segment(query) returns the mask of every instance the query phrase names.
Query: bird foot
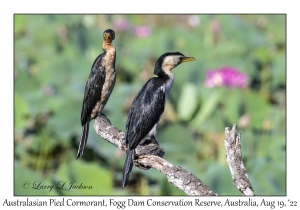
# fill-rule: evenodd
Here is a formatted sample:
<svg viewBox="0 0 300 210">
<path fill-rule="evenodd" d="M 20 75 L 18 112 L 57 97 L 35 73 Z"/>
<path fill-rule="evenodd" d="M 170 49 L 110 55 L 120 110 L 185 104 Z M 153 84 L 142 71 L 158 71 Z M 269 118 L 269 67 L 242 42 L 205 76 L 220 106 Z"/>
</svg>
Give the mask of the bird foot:
<svg viewBox="0 0 300 210">
<path fill-rule="evenodd" d="M 137 147 L 136 147 L 134 156 L 133 157 L 133 161 L 135 166 L 140 169 L 145 170 L 151 169 L 150 168 L 139 163 L 138 163 L 137 159 L 138 161 L 139 156 L 148 155 L 153 155 L 158 156 L 162 158 L 165 153 L 164 149 L 161 147 L 160 146 L 156 140 L 155 137 L 148 137 L 144 139 L 143 139 Z"/>
<path fill-rule="evenodd" d="M 148 137 L 146 138 L 145 138 L 138 144 L 142 146 L 153 144 L 159 145 L 160 144 L 156 141 L 155 137 Z"/>
<path fill-rule="evenodd" d="M 154 136 L 152 137 L 151 138 L 152 143 L 159 145 L 159 144 Z"/>
<path fill-rule="evenodd" d="M 155 156 L 163 157 L 163 156 L 165 153 L 164 149 L 159 145 L 155 138 L 146 138 L 139 144 L 135 150 L 135 154 L 136 156 L 145 155 L 157 155 Z"/>
</svg>

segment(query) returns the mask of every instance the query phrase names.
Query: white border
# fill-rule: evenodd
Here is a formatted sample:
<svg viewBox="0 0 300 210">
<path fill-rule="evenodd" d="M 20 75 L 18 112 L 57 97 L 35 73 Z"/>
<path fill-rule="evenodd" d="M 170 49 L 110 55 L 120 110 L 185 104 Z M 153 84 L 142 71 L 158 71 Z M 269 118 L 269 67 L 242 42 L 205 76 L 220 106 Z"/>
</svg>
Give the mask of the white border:
<svg viewBox="0 0 300 210">
<path fill-rule="evenodd" d="M 151 4 L 143 3 L 140 1 L 85 1 L 81 2 L 77 1 L 36 1 L 29 0 L 25 1 L 1 1 L 0 5 L 1 11 L 0 25 L 1 29 L 0 36 L 1 47 L 0 83 L 1 104 L 0 113 L 1 118 L 0 122 L 1 134 L 0 140 L 1 144 L 1 178 L 0 191 L 1 195 L 0 204 L 2 210 L 8 207 L 2 207 L 5 198 L 12 200 L 26 200 L 26 197 L 13 197 L 13 89 L 13 13 L 113 13 L 160 13 L 164 14 L 169 13 L 225 13 L 229 14 L 234 13 L 287 13 L 287 70 L 287 108 L 287 157 L 288 161 L 287 184 L 287 197 L 266 197 L 270 200 L 283 200 L 287 203 L 288 199 L 298 201 L 298 207 L 300 204 L 298 196 L 299 180 L 299 139 L 297 135 L 299 116 L 299 81 L 300 77 L 299 72 L 299 36 L 299 8 L 296 1 L 259 1 L 255 0 L 247 1 L 177 1 L 164 1 L 150 0 Z M 166 200 L 179 199 L 179 197 L 139 197 L 138 200 L 152 198 L 156 200 Z M 76 200 L 96 200 L 102 198 L 94 197 L 66 197 Z M 49 202 L 49 197 L 29 197 L 33 200 L 46 200 Z M 114 200 L 124 200 L 128 197 L 115 197 Z M 226 197 L 221 197 L 217 199 L 225 203 Z M 185 200 L 194 200 L 195 198 L 184 197 Z M 262 200 L 264 197 L 256 197 L 252 199 Z M 204 200 L 216 200 L 210 197 Z M 154 208 L 145 206 L 145 209 Z M 233 199 L 239 199 L 235 197 L 229 197 Z M 62 199 L 60 196 L 56 199 Z M 224 207 L 228 209 L 232 207 Z M 134 207 L 137 209 L 141 207 Z"/>
</svg>

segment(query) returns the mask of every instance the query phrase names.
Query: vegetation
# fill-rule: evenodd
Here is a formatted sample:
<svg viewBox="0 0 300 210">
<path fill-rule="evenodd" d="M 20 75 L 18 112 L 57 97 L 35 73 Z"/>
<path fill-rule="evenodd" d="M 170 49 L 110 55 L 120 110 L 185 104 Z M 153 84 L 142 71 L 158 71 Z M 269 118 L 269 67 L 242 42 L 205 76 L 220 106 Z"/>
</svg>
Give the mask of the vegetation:
<svg viewBox="0 0 300 210">
<path fill-rule="evenodd" d="M 14 191 L 15 195 L 185 195 L 181 191 L 168 183 L 165 177 L 157 171 L 152 169 L 144 171 L 133 168 L 128 186 L 122 191 L 121 187 L 122 173 L 125 157 L 124 153 L 97 135 L 91 123 L 88 140 L 83 157 L 76 161 L 76 155 L 81 131 L 80 116 L 84 87 L 94 60 L 102 51 L 102 32 L 109 27 L 117 33 L 113 43 L 117 50 L 117 82 L 103 113 L 110 119 L 113 125 L 124 131 L 127 114 L 131 102 L 141 87 L 153 74 L 153 70 L 156 59 L 165 52 L 179 51 L 187 56 L 194 56 L 197 60 L 174 68 L 175 81 L 169 95 L 165 111 L 159 124 L 157 139 L 166 152 L 164 158 L 175 165 L 179 165 L 197 176 L 220 195 L 242 195 L 233 185 L 229 169 L 225 158 L 224 139 L 224 129 L 237 122 L 238 132 L 242 133 L 242 153 L 245 166 L 256 195 L 286 195 L 286 36 L 286 15 L 14 15 L 15 52 L 14 57 L 14 118 L 15 133 L 14 138 L 15 176 Z M 69 189 L 70 183 L 75 181 L 74 186 L 86 186 L 86 189 Z M 41 189 L 46 186 L 55 186 L 52 188 Z M 24 182 L 28 182 L 28 190 Z"/>
</svg>

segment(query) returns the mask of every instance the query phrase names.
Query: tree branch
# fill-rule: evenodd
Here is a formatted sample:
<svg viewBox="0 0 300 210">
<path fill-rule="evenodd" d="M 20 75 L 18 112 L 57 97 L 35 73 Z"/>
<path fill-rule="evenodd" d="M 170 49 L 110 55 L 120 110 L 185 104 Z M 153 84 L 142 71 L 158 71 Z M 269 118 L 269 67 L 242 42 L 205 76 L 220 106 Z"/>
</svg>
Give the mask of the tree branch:
<svg viewBox="0 0 300 210">
<path fill-rule="evenodd" d="M 252 186 L 248 178 L 248 176 L 246 172 L 246 169 L 242 160 L 241 147 L 241 134 L 236 135 L 236 124 L 233 124 L 232 130 L 228 127 L 225 128 L 225 138 L 224 143 L 226 151 L 226 157 L 230 170 L 233 182 L 233 183 L 238 189 L 240 191 L 245 195 L 252 196 L 254 195 L 254 191 Z"/>
<path fill-rule="evenodd" d="M 176 187 L 184 191 L 188 195 L 217 195 L 216 193 L 212 192 L 210 188 L 206 185 L 198 178 L 189 172 L 188 172 L 179 166 L 175 166 L 162 158 L 164 154 L 164 149 L 157 144 L 153 143 L 153 141 L 147 139 L 139 144 L 135 151 L 134 163 L 136 167 L 145 170 L 153 168 L 159 171 L 167 176 L 168 181 Z M 241 147 L 240 138 L 241 140 L 241 135 L 236 135 L 236 124 L 233 124 L 232 130 L 226 126 L 225 131 L 225 138 L 224 143 L 226 151 L 226 157 L 230 170 L 234 185 L 245 195 L 254 195 L 254 191 L 246 173 L 246 169 L 242 160 Z M 95 119 L 94 127 L 98 135 L 100 136 L 123 151 L 127 151 L 127 148 L 125 144 L 125 133 L 113 126 L 107 117 L 102 114 Z"/>
<path fill-rule="evenodd" d="M 147 141 L 141 143 L 136 149 L 136 153 L 134 158 L 134 162 L 135 166 L 141 169 L 146 170 L 150 168 L 154 168 L 167 176 L 168 181 L 176 187 L 184 191 L 188 195 L 209 195 L 207 196 L 217 195 L 216 193 L 212 192 L 210 188 L 194 175 L 178 166 L 174 166 L 170 163 L 161 157 L 164 155 L 164 150 L 157 144 L 152 143 L 152 141 L 145 140 Z M 124 138 L 125 134 L 117 128 L 111 124 L 111 122 L 103 114 L 95 119 L 94 127 L 98 135 L 105 139 L 107 141 L 116 146 L 123 151 L 127 151 Z"/>
</svg>

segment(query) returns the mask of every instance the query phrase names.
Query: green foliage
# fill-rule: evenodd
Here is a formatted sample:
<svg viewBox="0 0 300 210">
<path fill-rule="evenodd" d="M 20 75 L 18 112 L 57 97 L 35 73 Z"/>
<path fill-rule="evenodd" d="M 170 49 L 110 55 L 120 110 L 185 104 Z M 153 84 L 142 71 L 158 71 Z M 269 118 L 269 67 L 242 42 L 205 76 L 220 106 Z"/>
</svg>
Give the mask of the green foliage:
<svg viewBox="0 0 300 210">
<path fill-rule="evenodd" d="M 91 121 L 89 136 L 83 157 L 79 160 L 75 159 L 81 132 L 80 117 L 84 88 L 94 59 L 102 52 L 101 44 L 103 31 L 108 28 L 115 29 L 116 37 L 113 43 L 117 50 L 117 81 L 113 92 L 104 110 L 104 114 L 111 120 L 112 124 L 124 131 L 128 110 L 132 100 L 142 86 L 153 74 L 153 70 L 156 59 L 165 52 L 178 51 L 186 55 L 195 57 L 196 61 L 182 64 L 173 70 L 175 81 L 169 95 L 166 109 L 158 127 L 157 139 L 166 152 L 164 157 L 174 165 L 179 165 L 198 177 L 220 195 L 242 195 L 232 184 L 230 172 L 225 159 L 224 144 L 224 129 L 237 122 L 237 129 L 242 135 L 242 154 L 249 178 L 257 195 L 286 195 L 286 189 L 286 104 L 286 68 L 285 15 L 14 15 L 14 53 L 14 117 L 15 195 L 184 195 L 184 193 L 167 182 L 166 177 L 153 169 L 143 171 L 133 168 L 128 186 L 121 191 L 122 173 L 125 155 L 116 148 L 97 135 Z M 205 83 L 207 71 L 217 69 L 225 66 L 234 67 L 248 76 L 248 88 L 206 87 Z M 77 189 L 65 190 L 57 188 L 57 183 L 65 183 L 65 187 L 72 182 L 79 185 L 92 186 L 92 189 Z M 148 26 L 151 33 L 143 37 L 137 35 L 134 29 L 139 26 Z M 32 188 L 34 181 L 41 182 L 45 186 L 56 186 L 52 191 Z M 127 22 L 125 29 L 118 27 L 114 22 L 121 19 Z M 25 181 L 29 182 L 31 187 L 27 189 L 22 186 Z"/>
<path fill-rule="evenodd" d="M 62 183 L 66 182 L 64 187 L 59 186 L 58 190 L 60 194 L 65 195 L 106 195 L 113 194 L 112 185 L 112 174 L 107 170 L 98 166 L 98 164 L 94 163 L 86 163 L 82 161 L 75 161 L 75 160 L 68 164 L 66 163 L 62 164 L 58 171 L 57 171 L 55 179 L 55 183 L 59 183 L 61 181 Z M 87 186 L 85 190 L 85 188 L 73 190 L 74 189 L 69 190 L 70 182 L 75 182 L 78 186 L 82 183 Z M 87 180 L 87 175 L 93 175 L 88 178 Z"/>
<path fill-rule="evenodd" d="M 220 100 L 221 96 L 222 98 L 222 92 L 225 90 L 219 89 L 215 90 L 213 90 L 213 92 L 208 96 L 210 97 L 205 98 L 204 102 L 202 105 L 202 107 L 198 112 L 195 117 L 191 122 L 192 125 L 196 128 L 200 127 L 205 121 L 208 121 L 208 119 L 212 113 L 216 110 L 217 105 Z"/>
<path fill-rule="evenodd" d="M 179 98 L 178 107 L 178 114 L 181 120 L 188 120 L 191 118 L 197 107 L 197 91 L 196 86 L 192 83 L 186 83 L 183 87 Z"/>
<path fill-rule="evenodd" d="M 24 128 L 26 124 L 26 116 L 28 113 L 28 109 L 26 101 L 20 96 L 17 94 L 15 94 L 14 98 L 15 104 L 19 104 L 18 105 L 17 109 L 18 108 L 17 112 L 15 109 L 16 116 L 15 114 L 15 129 L 18 130 Z"/>
<path fill-rule="evenodd" d="M 47 188 L 49 189 L 42 188 L 42 186 L 51 186 L 51 180 L 48 178 L 43 177 L 42 174 L 38 173 L 27 168 L 23 166 L 17 161 L 15 162 L 14 183 L 14 194 L 17 195 L 57 195 L 53 189 Z"/>
<path fill-rule="evenodd" d="M 263 121 L 268 115 L 269 111 L 269 107 L 266 101 L 260 96 L 252 92 L 249 92 L 245 97 L 245 108 L 247 113 L 251 116 L 250 123 L 251 126 L 257 129 L 259 129 L 262 127 Z"/>
</svg>

